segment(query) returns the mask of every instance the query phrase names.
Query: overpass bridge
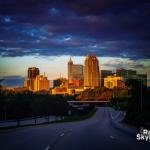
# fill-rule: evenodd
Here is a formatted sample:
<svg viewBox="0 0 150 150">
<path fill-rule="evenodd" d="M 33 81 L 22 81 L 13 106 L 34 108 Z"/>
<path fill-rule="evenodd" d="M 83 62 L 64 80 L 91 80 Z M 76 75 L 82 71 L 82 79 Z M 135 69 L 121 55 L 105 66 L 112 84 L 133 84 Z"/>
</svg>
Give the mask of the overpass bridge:
<svg viewBox="0 0 150 150">
<path fill-rule="evenodd" d="M 66 101 L 69 103 L 110 103 L 110 101 Z"/>
<path fill-rule="evenodd" d="M 76 105 L 82 105 L 82 106 L 86 105 L 90 105 L 103 106 L 109 106 L 110 105 L 110 101 L 66 101 L 70 104 L 68 105 L 76 106 L 74 105 L 78 106 Z"/>
</svg>

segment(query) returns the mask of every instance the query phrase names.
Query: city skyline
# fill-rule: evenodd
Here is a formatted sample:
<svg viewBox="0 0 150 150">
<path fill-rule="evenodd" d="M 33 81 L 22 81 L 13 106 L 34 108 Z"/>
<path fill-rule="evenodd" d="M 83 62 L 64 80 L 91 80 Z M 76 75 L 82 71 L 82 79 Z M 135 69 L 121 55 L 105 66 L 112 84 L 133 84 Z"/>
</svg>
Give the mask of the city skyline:
<svg viewBox="0 0 150 150">
<path fill-rule="evenodd" d="M 18 59 L 14 62 L 13 58 L 10 58 L 11 60 L 7 59 L 5 60 L 1 59 L 2 63 L 0 64 L 1 68 L 1 72 L 0 77 L 15 76 L 27 77 L 27 73 L 26 70 L 30 67 L 36 67 L 40 68 L 42 74 L 46 73 L 50 80 L 51 79 L 58 77 L 60 77 L 60 75 L 67 78 L 68 74 L 67 73 L 67 62 L 69 58 L 72 58 L 75 63 L 75 64 L 79 64 L 83 65 L 84 63 L 85 56 L 80 57 L 74 56 L 61 56 L 57 57 L 53 56 L 49 57 L 40 57 L 38 58 L 33 56 L 31 56 L 23 59 L 20 57 L 14 58 L 16 59 Z M 101 66 L 102 70 L 110 70 L 115 71 L 117 67 L 118 68 L 131 69 L 136 70 L 139 72 L 148 74 L 149 77 L 150 73 L 148 66 L 148 61 L 142 61 L 140 62 L 139 60 L 135 61 L 132 60 L 127 58 L 111 57 L 97 57 Z M 147 69 L 145 69 L 140 66 L 145 65 L 147 66 Z M 40 58 L 44 63 L 42 64 L 40 64 L 39 59 Z M 59 66 L 60 62 L 62 64 L 61 69 Z M 54 69 L 53 62 L 56 66 Z M 10 64 L 7 63 L 8 60 L 10 61 Z M 15 68 L 16 64 L 19 67 Z M 20 63 L 20 64 L 17 63 L 21 62 Z M 53 69 L 53 71 L 50 70 Z"/>
<path fill-rule="evenodd" d="M 22 85 L 23 83 L 24 78 L 27 78 L 27 69 L 30 67 L 38 67 L 40 70 L 40 72 L 43 76 L 45 72 L 45 74 L 48 78 L 49 80 L 53 80 L 59 78 L 59 77 L 63 77 L 67 78 L 68 74 L 67 67 L 67 61 L 69 60 L 63 60 L 61 59 L 65 59 L 63 58 L 68 59 L 71 57 L 72 58 L 74 63 L 77 64 L 84 65 L 84 61 L 85 57 L 81 57 L 67 56 L 60 56 L 60 59 L 58 56 L 55 61 L 54 57 L 51 61 L 53 61 L 55 64 L 55 66 L 50 64 L 50 62 L 48 65 L 49 60 L 45 58 L 42 59 L 46 61 L 45 62 L 44 65 L 36 65 L 30 66 L 32 65 L 26 66 L 28 65 L 24 64 L 26 67 L 22 68 L 22 69 L 24 72 L 24 74 L 23 75 L 13 74 L 15 75 L 5 76 L 1 76 L 1 78 L 8 79 L 15 79 L 16 81 L 21 79 L 21 82 L 23 82 L 15 85 Z M 114 72 L 115 72 L 117 68 L 121 68 L 135 70 L 140 74 L 147 74 L 149 78 L 149 75 L 147 71 L 145 73 L 145 69 L 144 71 L 139 69 L 139 71 L 137 67 L 136 66 L 136 70 L 134 67 L 131 67 L 136 64 L 134 62 L 130 60 L 131 61 L 126 61 L 126 59 L 124 60 L 124 64 L 122 63 L 123 61 L 119 58 L 115 58 L 109 57 L 109 59 L 98 57 L 99 63 L 101 67 L 101 70 L 110 70 Z M 19 63 L 17 68 L 16 68 L 17 73 L 19 72 Z M 150 83 L 148 79 L 147 85 L 150 86 Z M 53 67 L 52 69 L 48 69 L 51 67 Z M 53 70 L 54 71 L 49 71 L 49 70 Z M 34 62 L 38 62 L 38 60 Z M 60 68 L 60 64 L 62 65 Z M 14 67 L 13 72 L 15 69 Z M 21 58 L 20 60 L 22 61 Z M 121 62 L 121 66 L 120 64 Z M 32 59 L 33 61 L 33 58 Z M 56 67 L 57 66 L 59 67 Z"/>
<path fill-rule="evenodd" d="M 23 86 L 23 80 L 28 77 L 28 73 L 27 70 L 31 67 L 36 68 L 36 67 L 40 69 L 40 74 L 48 77 L 48 80 L 53 80 L 57 79 L 61 77 L 68 78 L 68 61 L 69 60 L 71 59 L 75 65 L 83 65 L 84 68 L 84 63 L 86 56 L 85 57 L 65 56 L 60 56 L 60 58 L 59 57 L 55 58 L 57 59 L 56 63 L 53 61 L 56 59 L 51 59 L 51 61 L 56 64 L 55 65 L 54 67 L 52 64 L 48 64 L 49 59 L 44 58 L 42 58 L 48 62 L 43 65 L 45 66 L 41 65 L 37 65 L 37 63 L 41 64 L 37 61 L 36 61 L 36 65 L 28 66 L 24 67 L 26 68 L 21 68 L 25 71 L 24 75 L 18 75 L 2 76 L 0 77 L 7 80 L 8 79 L 15 79 L 16 81 L 21 80 L 22 83 L 20 83 L 15 86 Z M 114 59 L 113 57 L 109 57 L 109 59 L 102 57 L 97 57 L 98 61 L 99 61 L 100 69 L 99 68 L 100 72 L 102 70 L 111 71 L 114 73 L 116 73 L 116 69 L 123 68 L 121 69 L 133 70 L 137 71 L 138 74 L 145 74 L 150 75 L 146 72 L 145 72 L 142 70 L 135 69 L 134 67 L 129 67 L 130 66 L 135 65 L 133 61 L 130 61 L 130 65 L 129 62 L 124 62 L 124 64 L 123 64 L 121 59 L 120 58 L 116 58 Z M 51 72 L 50 73 L 49 68 L 47 72 L 46 71 L 46 67 L 50 68 L 50 65 L 52 65 L 53 68 Z M 68 59 L 67 61 L 66 59 L 64 64 L 62 64 L 61 63 L 62 67 L 60 67 L 60 63 L 64 58 Z M 149 78 L 147 76 L 147 86 L 150 86 Z M 58 71 L 55 72 L 55 68 L 57 71 L 57 69 L 60 71 L 56 72 Z M 64 75 L 61 71 L 65 72 Z M 121 65 L 117 65 L 120 63 L 122 63 Z M 18 73 L 18 68 L 16 68 L 17 70 Z M 54 76 L 50 76 L 52 75 L 52 73 Z M 61 57 L 63 59 L 60 59 Z M 24 65 L 26 65 L 25 62 Z M 53 73 L 57 73 L 55 74 L 53 74 Z M 58 66 L 57 68 L 55 67 Z M 6 84 L 7 86 L 7 81 Z M 92 53 L 91 55 L 93 55 Z M 112 64 L 113 63 L 115 64 Z M 128 67 L 127 66 L 128 64 Z"/>
</svg>

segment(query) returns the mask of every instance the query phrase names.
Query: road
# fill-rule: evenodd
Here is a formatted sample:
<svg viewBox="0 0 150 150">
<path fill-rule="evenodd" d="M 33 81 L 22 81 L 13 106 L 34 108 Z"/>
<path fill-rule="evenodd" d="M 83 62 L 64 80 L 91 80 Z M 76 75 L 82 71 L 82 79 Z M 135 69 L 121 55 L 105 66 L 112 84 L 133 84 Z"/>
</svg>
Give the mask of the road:
<svg viewBox="0 0 150 150">
<path fill-rule="evenodd" d="M 141 150 L 150 150 L 150 142 L 140 142 L 136 140 L 136 133 L 133 128 L 124 126 L 119 124 L 119 122 L 123 117 L 124 113 L 115 111 L 111 108 L 105 107 L 99 107 L 97 112 L 92 118 L 82 121 L 66 123 L 61 123 L 45 125 L 42 125 L 34 127 L 29 127 L 12 130 L 0 133 L 0 150 L 101 150 L 99 149 L 106 150 L 114 149 L 123 150 L 134 150 L 132 149 Z"/>
</svg>

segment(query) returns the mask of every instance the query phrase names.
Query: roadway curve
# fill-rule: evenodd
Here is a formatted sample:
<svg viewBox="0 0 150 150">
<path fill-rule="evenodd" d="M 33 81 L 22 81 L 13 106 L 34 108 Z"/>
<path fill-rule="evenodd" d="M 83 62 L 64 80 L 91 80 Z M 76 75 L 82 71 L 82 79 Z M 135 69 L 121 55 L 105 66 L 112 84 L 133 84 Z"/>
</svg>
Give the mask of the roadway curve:
<svg viewBox="0 0 150 150">
<path fill-rule="evenodd" d="M 114 149 L 121 150 L 150 150 L 150 142 L 136 141 L 136 132 L 134 128 L 124 126 L 119 124 L 119 121 L 124 117 L 124 113 L 115 111 L 111 108 L 105 107 L 100 107 L 96 113 L 92 118 L 82 121 L 66 123 L 60 123 L 54 124 L 44 125 L 33 127 L 27 127 L 0 133 L 0 150 L 57 150 L 101 150 L 99 149 L 106 150 Z"/>
</svg>

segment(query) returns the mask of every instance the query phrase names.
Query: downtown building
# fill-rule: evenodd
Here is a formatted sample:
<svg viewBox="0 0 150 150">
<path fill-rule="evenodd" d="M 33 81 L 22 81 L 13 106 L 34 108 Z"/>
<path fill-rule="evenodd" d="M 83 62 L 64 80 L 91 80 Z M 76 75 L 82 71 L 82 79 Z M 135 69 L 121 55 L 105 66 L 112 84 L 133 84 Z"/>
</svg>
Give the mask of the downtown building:
<svg viewBox="0 0 150 150">
<path fill-rule="evenodd" d="M 73 64 L 73 60 L 72 62 L 71 57 L 68 62 L 68 86 L 70 86 L 81 87 L 83 84 L 83 65 L 77 64 Z"/>
<path fill-rule="evenodd" d="M 28 67 L 28 78 L 31 79 L 35 79 L 37 75 L 41 74 L 40 73 L 39 68 L 34 67 L 30 67 L 29 69 Z"/>
<path fill-rule="evenodd" d="M 95 55 L 87 55 L 84 63 L 84 88 L 91 88 L 100 87 L 100 75 L 99 66 L 99 62 Z"/>
<path fill-rule="evenodd" d="M 38 76 L 40 73 L 39 68 L 34 67 L 30 67 L 29 69 L 28 67 L 27 75 L 27 79 L 25 79 L 24 83 L 24 87 L 28 89 L 29 90 L 33 91 L 34 89 L 34 81 L 37 75 Z"/>
<path fill-rule="evenodd" d="M 29 69 L 28 67 L 27 75 L 27 79 L 25 79 L 24 83 L 24 87 L 29 90 L 32 91 L 36 91 L 34 92 L 44 90 L 49 90 L 49 80 L 46 79 L 48 78 L 42 75 L 40 75 L 40 73 L 39 68 L 34 67 L 30 67 Z"/>
<path fill-rule="evenodd" d="M 135 77 L 136 75 L 136 70 L 129 70 L 121 68 L 117 68 L 116 71 L 116 76 L 120 76 L 121 77 L 125 79 L 123 80 L 131 79 Z"/>
<path fill-rule="evenodd" d="M 71 57 L 68 62 L 68 80 L 64 79 L 66 78 L 61 78 L 60 80 L 60 78 L 56 80 L 54 80 L 53 85 L 54 88 L 51 91 L 52 94 L 54 95 L 58 94 L 65 95 L 72 95 L 80 93 L 84 90 L 83 87 L 83 65 L 78 64 L 74 64 L 72 60 L 71 61 Z"/>
<path fill-rule="evenodd" d="M 34 81 L 34 89 L 35 93 L 37 91 L 42 91 L 43 90 L 48 91 L 49 89 L 49 80 L 47 79 L 48 78 L 42 75 L 38 75 L 38 77 L 37 75 Z"/>
<path fill-rule="evenodd" d="M 121 89 L 126 88 L 124 81 L 122 77 L 112 76 L 106 76 L 108 77 L 104 78 L 104 87 L 111 89 L 116 88 L 123 88 Z"/>
<path fill-rule="evenodd" d="M 116 76 L 119 76 L 123 78 L 125 82 L 129 80 L 137 80 L 142 84 L 145 86 L 147 86 L 147 75 L 145 74 L 137 74 L 136 70 L 133 70 L 129 69 L 131 70 L 127 69 L 120 68 L 116 70 Z"/>
<path fill-rule="evenodd" d="M 104 78 L 106 78 L 108 76 L 112 76 L 113 74 L 111 70 L 101 70 L 100 73 L 101 71 L 100 78 L 101 76 L 101 80 L 100 84 L 101 82 L 101 87 L 104 87 Z"/>
</svg>

